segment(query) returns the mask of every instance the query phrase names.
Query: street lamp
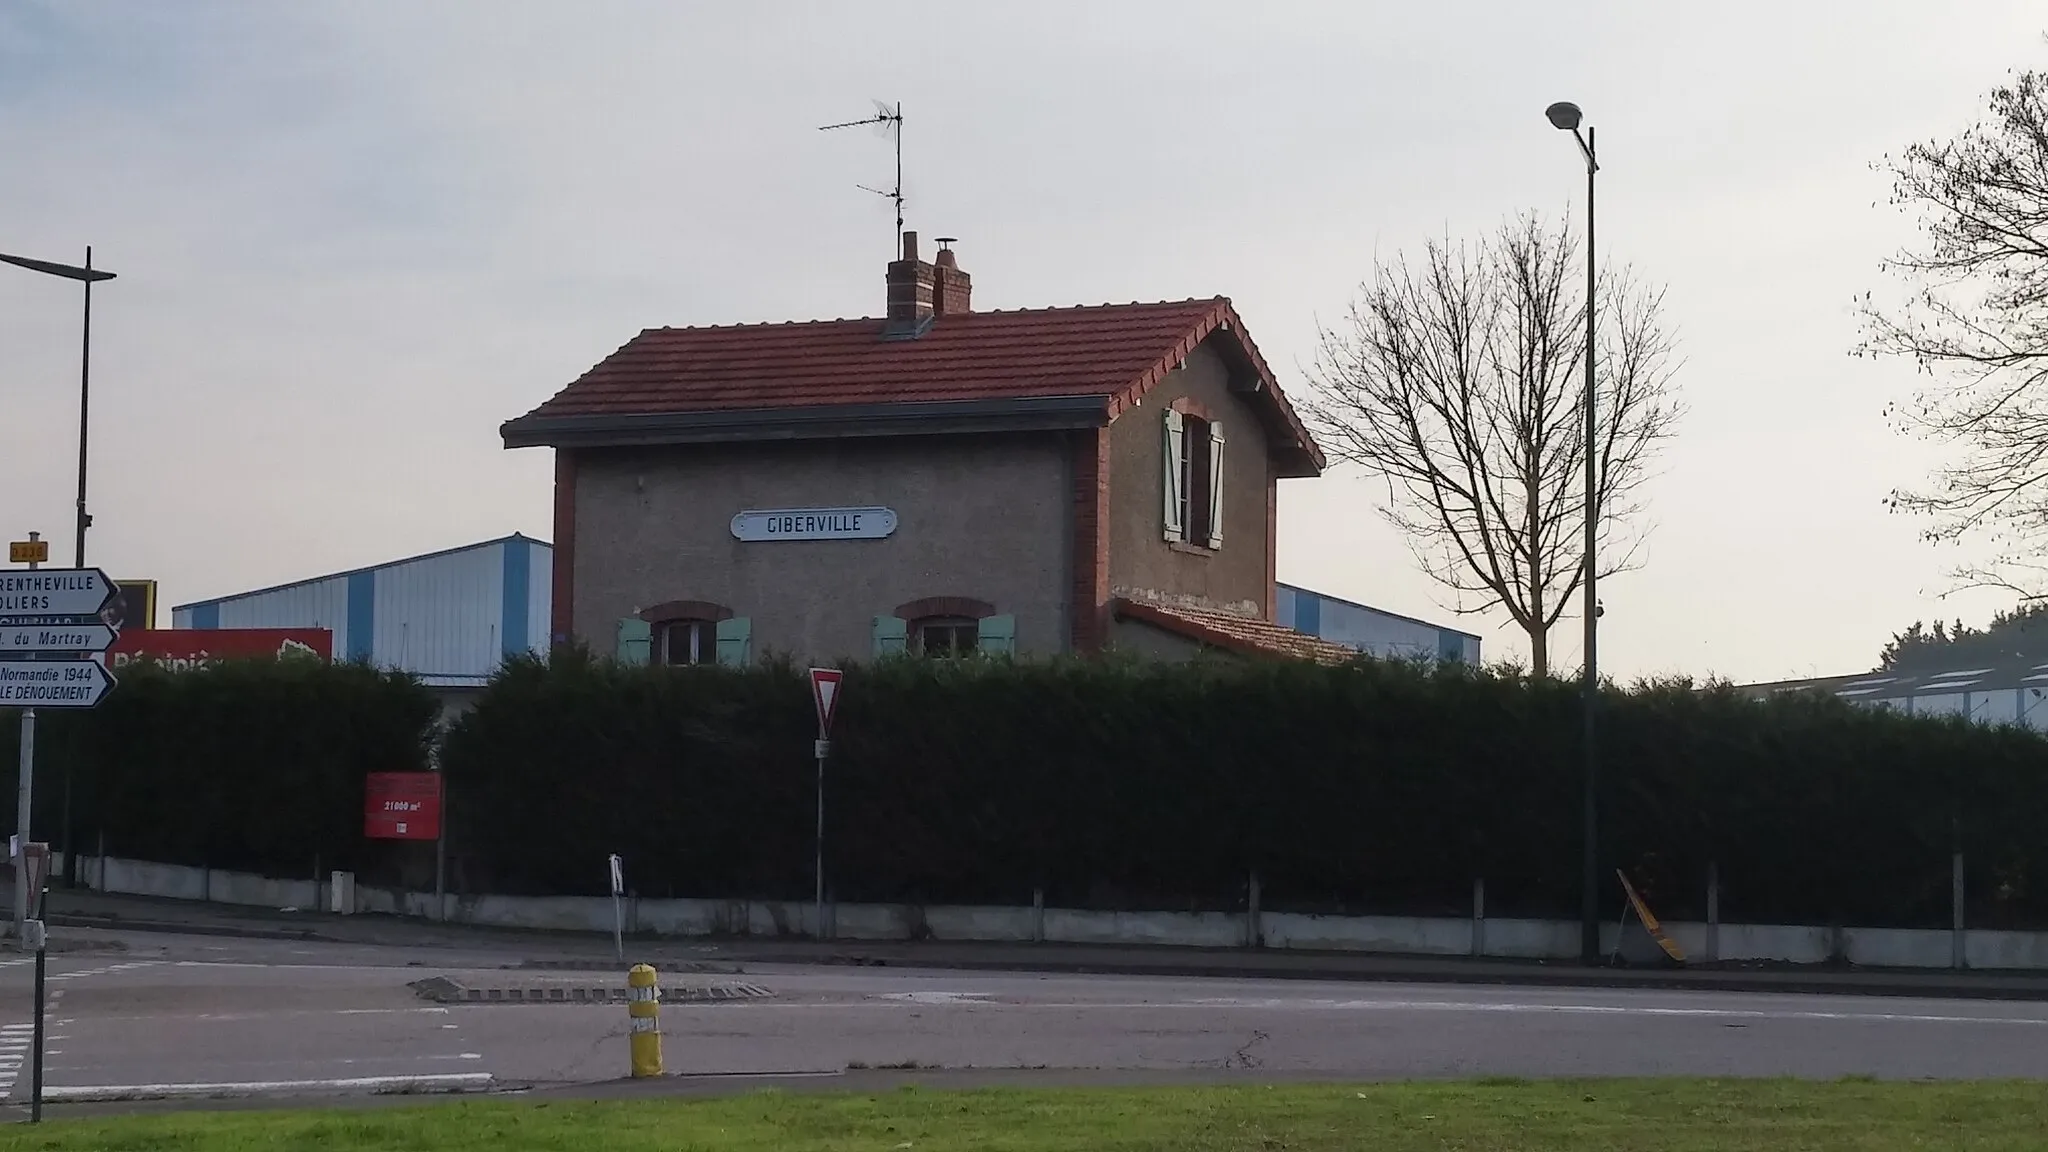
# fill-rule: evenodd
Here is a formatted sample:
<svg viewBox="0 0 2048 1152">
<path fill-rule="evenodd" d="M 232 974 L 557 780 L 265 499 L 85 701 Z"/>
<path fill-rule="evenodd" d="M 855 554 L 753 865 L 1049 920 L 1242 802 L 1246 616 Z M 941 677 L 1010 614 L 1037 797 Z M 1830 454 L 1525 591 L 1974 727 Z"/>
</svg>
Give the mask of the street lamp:
<svg viewBox="0 0 2048 1152">
<path fill-rule="evenodd" d="M 86 506 L 88 455 L 90 346 L 92 285 L 97 282 L 114 279 L 117 274 L 92 268 L 92 248 L 87 246 L 84 266 L 77 266 L 0 253 L 0 261 L 33 271 L 84 283 L 84 293 L 76 509 L 74 567 L 84 568 L 86 532 L 92 521 Z"/>
<path fill-rule="evenodd" d="M 1596 717 L 1599 683 L 1597 659 L 1598 601 L 1596 591 L 1596 548 L 1598 513 L 1596 458 L 1595 330 L 1596 282 L 1594 215 L 1595 176 L 1598 170 L 1593 129 L 1589 124 L 1581 135 L 1582 110 L 1574 103 L 1557 101 L 1547 108 L 1544 115 L 1556 129 L 1572 132 L 1585 161 L 1587 184 L 1586 223 L 1585 377 L 1583 398 L 1584 420 L 1584 531 L 1582 579 L 1584 599 L 1584 651 L 1582 695 L 1584 764 L 1583 768 L 1581 961 L 1589 966 L 1599 962 L 1597 798 L 1599 766 L 1596 741 Z"/>
<path fill-rule="evenodd" d="M 83 267 L 0 253 L 0 261 L 35 272 L 84 283 L 84 290 L 75 530 L 74 567 L 84 568 L 86 555 L 86 534 L 92 520 L 87 507 L 91 307 L 93 283 L 114 279 L 116 273 L 92 268 L 92 249 L 88 245 Z M 67 885 L 76 884 L 75 856 L 71 839 L 71 766 L 68 756 L 63 763 L 62 849 L 65 861 L 64 878 Z"/>
</svg>

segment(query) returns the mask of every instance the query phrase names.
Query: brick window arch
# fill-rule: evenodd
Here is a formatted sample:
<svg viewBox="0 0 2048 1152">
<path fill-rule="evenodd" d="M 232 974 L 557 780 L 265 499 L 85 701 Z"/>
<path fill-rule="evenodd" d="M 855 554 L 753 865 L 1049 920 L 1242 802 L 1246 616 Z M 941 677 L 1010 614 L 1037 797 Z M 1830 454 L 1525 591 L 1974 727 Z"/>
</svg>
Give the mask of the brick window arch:
<svg viewBox="0 0 2048 1152">
<path fill-rule="evenodd" d="M 716 663 L 718 654 L 717 627 L 720 622 L 733 619 L 735 614 L 730 608 L 710 602 L 694 600 L 677 600 L 658 604 L 642 610 L 638 615 L 650 625 L 649 663 L 660 665 L 691 665 Z"/>
</svg>

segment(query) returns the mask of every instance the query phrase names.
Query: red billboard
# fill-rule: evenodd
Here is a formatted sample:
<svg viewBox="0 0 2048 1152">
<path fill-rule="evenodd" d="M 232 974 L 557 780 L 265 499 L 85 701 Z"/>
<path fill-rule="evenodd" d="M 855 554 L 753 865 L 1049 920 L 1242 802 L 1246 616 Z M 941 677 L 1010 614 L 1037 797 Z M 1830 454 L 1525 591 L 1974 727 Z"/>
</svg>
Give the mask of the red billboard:
<svg viewBox="0 0 2048 1152">
<path fill-rule="evenodd" d="M 115 670 L 142 659 L 153 660 L 169 669 L 183 671 L 230 659 L 308 657 L 328 661 L 332 659 L 333 631 L 321 628 L 292 628 L 288 629 L 183 629 L 123 631 L 108 651 L 108 667 Z"/>
<path fill-rule="evenodd" d="M 366 778 L 365 837 L 374 839 L 437 840 L 440 834 L 441 810 L 441 779 L 439 773 L 430 772 L 372 773 Z"/>
</svg>

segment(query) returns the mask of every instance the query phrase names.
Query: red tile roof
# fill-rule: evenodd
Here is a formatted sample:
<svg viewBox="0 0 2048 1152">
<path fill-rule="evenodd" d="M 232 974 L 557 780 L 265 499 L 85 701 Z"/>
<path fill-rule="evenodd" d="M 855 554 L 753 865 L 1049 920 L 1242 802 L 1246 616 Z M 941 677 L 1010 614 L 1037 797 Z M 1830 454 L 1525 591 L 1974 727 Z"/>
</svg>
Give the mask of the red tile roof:
<svg viewBox="0 0 2048 1152">
<path fill-rule="evenodd" d="M 1218 329 L 1229 333 L 1250 370 L 1260 377 L 1270 414 L 1320 469 L 1323 459 L 1226 298 L 1197 300 L 951 314 L 937 318 L 915 339 L 884 339 L 885 320 L 879 318 L 716 327 L 646 329 L 515 424 L 544 423 L 560 418 L 645 417 L 696 413 L 780 410 L 905 403 L 1103 396 L 1111 417 L 1134 401 Z"/>
<path fill-rule="evenodd" d="M 1340 664 L 1360 656 L 1356 649 L 1256 618 L 1222 611 L 1161 604 L 1118 598 L 1112 606 L 1117 617 L 1145 623 L 1216 647 L 1245 654 L 1300 659 L 1325 664 Z"/>
</svg>

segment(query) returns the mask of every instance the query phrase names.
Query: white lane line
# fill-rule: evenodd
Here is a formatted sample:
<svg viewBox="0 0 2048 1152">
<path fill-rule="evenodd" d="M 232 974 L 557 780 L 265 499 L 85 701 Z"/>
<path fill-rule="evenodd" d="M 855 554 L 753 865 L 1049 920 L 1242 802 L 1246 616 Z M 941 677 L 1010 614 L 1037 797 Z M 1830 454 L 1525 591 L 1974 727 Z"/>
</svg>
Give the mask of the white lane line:
<svg viewBox="0 0 2048 1152">
<path fill-rule="evenodd" d="M 265 1081 L 179 1084 L 175 1083 L 93 1086 L 45 1086 L 46 1099 L 75 1101 L 156 1099 L 201 1096 L 235 1096 L 298 1092 L 385 1092 L 403 1089 L 435 1088 L 448 1089 L 483 1089 L 493 1082 L 492 1074 L 482 1072 L 282 1081 Z"/>
</svg>

